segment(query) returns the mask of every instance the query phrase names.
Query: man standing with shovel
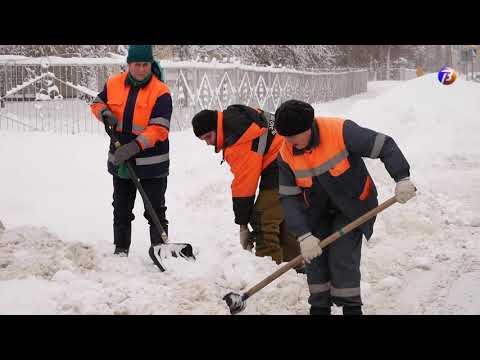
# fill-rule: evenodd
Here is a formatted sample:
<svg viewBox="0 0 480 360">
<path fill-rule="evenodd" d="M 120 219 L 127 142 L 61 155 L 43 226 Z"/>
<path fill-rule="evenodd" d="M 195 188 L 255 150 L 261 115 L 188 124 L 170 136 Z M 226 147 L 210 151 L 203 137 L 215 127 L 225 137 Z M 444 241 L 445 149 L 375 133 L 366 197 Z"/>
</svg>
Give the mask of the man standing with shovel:
<svg viewBox="0 0 480 360">
<path fill-rule="evenodd" d="M 332 303 L 343 308 L 343 315 L 361 315 L 360 268 L 362 237 L 371 238 L 375 216 L 345 235 L 342 230 L 346 224 L 378 206 L 376 187 L 362 159 L 364 157 L 381 160 L 389 174 L 396 182 L 395 193 L 396 201 L 404 203 L 415 195 L 416 188 L 409 179 L 409 164 L 391 137 L 360 126 L 352 121 L 338 118 L 314 117 L 314 109 L 307 103 L 295 100 L 290 100 L 283 103 L 277 110 L 275 116 L 275 128 L 279 134 L 284 136 L 285 140 L 280 150 L 278 159 L 279 173 L 279 191 L 287 225 L 299 241 L 301 252 L 306 263 L 307 278 L 310 294 L 310 315 L 330 315 Z M 337 231 L 341 232 L 340 237 L 322 251 L 320 240 Z"/>
<path fill-rule="evenodd" d="M 160 68 L 154 60 L 151 45 L 130 45 L 127 58 L 128 70 L 107 80 L 105 87 L 98 95 L 91 106 L 91 110 L 97 118 L 105 124 L 112 139 L 108 158 L 108 170 L 113 176 L 113 228 L 115 249 L 114 254 L 128 256 L 131 243 L 131 223 L 134 219 L 133 211 L 137 188 L 141 193 L 145 207 L 144 215 L 150 226 L 151 247 L 149 253 L 151 258 L 161 271 L 165 270 L 153 249 L 166 241 L 168 232 L 168 222 L 166 216 L 165 195 L 169 170 L 169 142 L 168 138 L 172 106 L 172 100 L 168 87 L 162 80 Z"/>
</svg>

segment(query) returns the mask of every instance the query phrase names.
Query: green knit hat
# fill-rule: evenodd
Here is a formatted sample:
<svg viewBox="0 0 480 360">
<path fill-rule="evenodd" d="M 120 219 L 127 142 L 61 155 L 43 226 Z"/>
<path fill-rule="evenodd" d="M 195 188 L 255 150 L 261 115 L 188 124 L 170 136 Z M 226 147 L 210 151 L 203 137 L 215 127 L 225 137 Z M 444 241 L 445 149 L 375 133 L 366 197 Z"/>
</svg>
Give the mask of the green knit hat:
<svg viewBox="0 0 480 360">
<path fill-rule="evenodd" d="M 154 60 L 153 56 L 152 45 L 130 45 L 128 50 L 127 63 L 136 62 L 147 62 L 152 63 Z"/>
</svg>

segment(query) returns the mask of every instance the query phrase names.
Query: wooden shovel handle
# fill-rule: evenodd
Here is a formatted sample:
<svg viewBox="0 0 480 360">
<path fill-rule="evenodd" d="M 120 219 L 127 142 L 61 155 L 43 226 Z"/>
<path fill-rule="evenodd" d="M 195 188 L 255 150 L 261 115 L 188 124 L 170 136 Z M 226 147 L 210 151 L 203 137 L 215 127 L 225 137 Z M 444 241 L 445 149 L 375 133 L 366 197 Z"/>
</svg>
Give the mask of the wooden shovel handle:
<svg viewBox="0 0 480 360">
<path fill-rule="evenodd" d="M 323 240 L 319 244 L 321 248 L 325 247 L 347 233 L 361 225 L 375 216 L 379 213 L 397 202 L 396 197 L 392 197 L 373 209 L 369 211 L 352 222 L 348 224 Z M 248 298 L 266 286 L 289 270 L 300 264 L 303 260 L 303 256 L 301 254 L 280 268 L 246 292 L 243 297 Z"/>
</svg>

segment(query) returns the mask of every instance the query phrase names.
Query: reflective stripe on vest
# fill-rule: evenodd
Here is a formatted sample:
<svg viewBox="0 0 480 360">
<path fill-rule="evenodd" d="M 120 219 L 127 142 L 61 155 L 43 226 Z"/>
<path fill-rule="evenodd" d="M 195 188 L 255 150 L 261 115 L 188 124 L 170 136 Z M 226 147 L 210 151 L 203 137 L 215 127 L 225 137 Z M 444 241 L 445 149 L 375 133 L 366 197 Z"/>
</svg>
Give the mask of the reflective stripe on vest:
<svg viewBox="0 0 480 360">
<path fill-rule="evenodd" d="M 379 158 L 378 157 L 383 147 L 386 137 L 384 134 L 378 133 L 375 139 L 374 145 L 372 149 L 371 153 L 369 157 L 373 159 Z"/>
<path fill-rule="evenodd" d="M 301 188 L 297 186 L 293 186 L 279 185 L 279 194 L 289 196 L 301 194 L 302 192 Z"/>
<path fill-rule="evenodd" d="M 169 129 L 170 123 L 170 121 L 162 117 L 158 117 L 150 119 L 149 124 L 150 125 L 160 125 L 165 127 L 168 129 Z"/>
<path fill-rule="evenodd" d="M 293 146 L 285 141 L 280 151 L 283 159 L 290 167 L 295 175 L 296 183 L 299 187 L 307 188 L 312 186 L 312 177 L 320 175 L 328 171 L 334 177 L 339 176 L 350 168 L 350 164 L 348 160 L 348 151 L 346 148 L 343 137 L 343 127 L 344 119 L 336 118 L 317 117 L 315 120 L 319 131 L 319 145 L 310 152 L 306 152 L 301 155 L 293 155 Z"/>
<path fill-rule="evenodd" d="M 135 133 L 139 133 L 145 130 L 145 127 L 144 126 L 140 126 L 136 124 L 133 124 L 132 127 L 132 132 Z"/>
<path fill-rule="evenodd" d="M 259 138 L 259 142 L 257 152 L 259 155 L 263 156 L 265 152 L 266 148 L 269 131 L 268 131 Z"/>
<path fill-rule="evenodd" d="M 145 127 L 137 125 L 138 124 L 132 124 L 132 133 L 137 134 L 139 134 L 145 130 Z M 123 124 L 124 124 L 123 120 L 119 120 L 116 126 L 117 131 L 121 132 L 123 129 Z"/>
<path fill-rule="evenodd" d="M 331 297 L 332 296 L 339 297 L 349 297 L 360 296 L 361 294 L 360 287 L 348 288 L 336 288 L 332 286 L 330 290 Z"/>
<path fill-rule="evenodd" d="M 136 158 L 135 161 L 136 165 L 142 166 L 143 165 L 152 165 L 157 164 L 168 161 L 169 159 L 169 153 L 148 157 Z M 113 154 L 109 152 L 108 155 L 108 161 L 113 163 L 114 158 L 114 154 Z"/>
<path fill-rule="evenodd" d="M 151 165 L 156 164 L 170 160 L 169 159 L 169 152 L 165 154 L 148 157 L 136 158 L 136 165 Z"/>
<path fill-rule="evenodd" d="M 137 136 L 136 140 L 140 143 L 142 144 L 142 148 L 148 148 L 149 146 L 149 141 L 145 136 L 141 135 L 140 135 L 138 136 Z"/>
<path fill-rule="evenodd" d="M 317 176 L 322 174 L 329 170 L 339 163 L 344 159 L 348 157 L 348 151 L 345 149 L 333 158 L 327 161 L 321 165 L 310 169 L 294 171 L 295 176 L 298 178 L 302 178 L 312 176 Z"/>
<path fill-rule="evenodd" d="M 330 282 L 325 282 L 327 283 L 315 284 L 308 284 L 310 294 L 316 294 L 326 292 L 330 290 L 331 286 Z"/>
</svg>

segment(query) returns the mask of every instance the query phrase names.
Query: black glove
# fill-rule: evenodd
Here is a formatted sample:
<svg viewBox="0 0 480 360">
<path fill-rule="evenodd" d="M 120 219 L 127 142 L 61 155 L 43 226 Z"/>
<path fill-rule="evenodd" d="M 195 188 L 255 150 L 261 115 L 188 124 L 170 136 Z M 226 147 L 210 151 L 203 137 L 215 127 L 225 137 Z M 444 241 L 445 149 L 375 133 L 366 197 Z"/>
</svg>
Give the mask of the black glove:
<svg viewBox="0 0 480 360">
<path fill-rule="evenodd" d="M 141 151 L 140 147 L 135 140 L 130 142 L 121 146 L 115 151 L 114 155 L 113 164 L 116 166 L 120 165 L 120 164 L 129 159 Z"/>
<path fill-rule="evenodd" d="M 107 122 L 107 124 L 113 128 L 114 128 L 117 123 L 117 120 L 111 111 L 107 108 L 106 108 L 102 110 L 101 110 L 100 114 L 102 122 Z"/>
</svg>

